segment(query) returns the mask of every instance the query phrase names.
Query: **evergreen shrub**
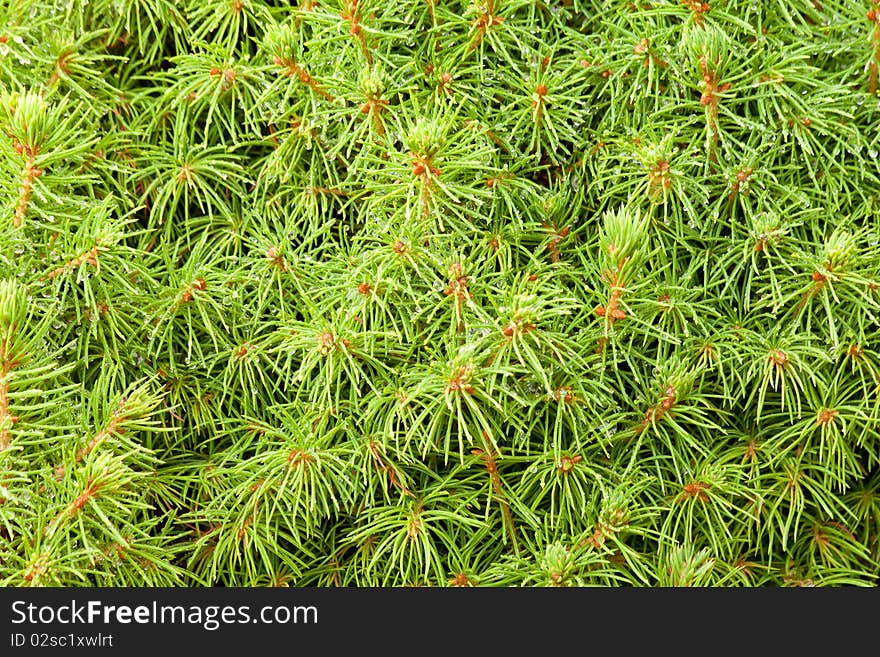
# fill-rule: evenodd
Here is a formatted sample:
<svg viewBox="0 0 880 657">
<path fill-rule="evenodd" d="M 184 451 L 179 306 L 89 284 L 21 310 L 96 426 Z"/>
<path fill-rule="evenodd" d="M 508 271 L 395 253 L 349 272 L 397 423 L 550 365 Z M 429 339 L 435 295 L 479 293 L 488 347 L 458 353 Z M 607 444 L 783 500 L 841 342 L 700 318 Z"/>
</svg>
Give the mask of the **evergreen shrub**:
<svg viewBox="0 0 880 657">
<path fill-rule="evenodd" d="M 6 586 L 876 586 L 880 572 L 880 167 L 880 0 L 300 0 L 2 0 L 0 14 L 0 583 Z"/>
</svg>

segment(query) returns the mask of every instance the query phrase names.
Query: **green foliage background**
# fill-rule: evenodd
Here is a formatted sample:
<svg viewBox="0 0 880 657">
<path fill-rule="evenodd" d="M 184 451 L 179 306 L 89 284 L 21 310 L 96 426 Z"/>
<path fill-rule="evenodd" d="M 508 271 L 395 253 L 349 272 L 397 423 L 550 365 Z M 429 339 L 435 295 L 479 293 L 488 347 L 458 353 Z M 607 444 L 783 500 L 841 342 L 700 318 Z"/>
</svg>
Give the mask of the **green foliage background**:
<svg viewBox="0 0 880 657">
<path fill-rule="evenodd" d="M 880 59 L 880 7 L 875 0 L 550 1 L 502 0 L 304 0 L 296 5 L 265 0 L 1 0 L 0 31 L 0 583 L 7 586 L 503 585 L 704 586 L 876 585 L 880 567 L 880 363 L 878 359 Z"/>
</svg>

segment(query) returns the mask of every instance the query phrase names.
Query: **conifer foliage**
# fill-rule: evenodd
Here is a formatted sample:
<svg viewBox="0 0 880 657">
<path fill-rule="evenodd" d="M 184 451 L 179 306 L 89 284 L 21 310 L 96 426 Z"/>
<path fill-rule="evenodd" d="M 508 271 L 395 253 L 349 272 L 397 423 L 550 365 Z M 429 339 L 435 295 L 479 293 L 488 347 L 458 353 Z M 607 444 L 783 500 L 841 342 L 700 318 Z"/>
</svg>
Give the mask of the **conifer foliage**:
<svg viewBox="0 0 880 657">
<path fill-rule="evenodd" d="M 880 167 L 880 3 L 876 0 L 642 0 L 300 0 L 3 0 L 0 10 L 0 582 L 4 586 L 588 586 L 871 586 L 880 577 Z"/>
</svg>

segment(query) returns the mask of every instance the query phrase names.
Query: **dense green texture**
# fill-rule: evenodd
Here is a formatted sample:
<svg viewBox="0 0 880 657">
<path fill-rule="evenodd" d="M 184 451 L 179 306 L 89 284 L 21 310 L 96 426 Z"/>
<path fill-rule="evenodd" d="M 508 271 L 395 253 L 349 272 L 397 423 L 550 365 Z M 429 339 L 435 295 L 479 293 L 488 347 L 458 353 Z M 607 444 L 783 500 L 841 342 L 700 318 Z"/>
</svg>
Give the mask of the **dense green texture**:
<svg viewBox="0 0 880 657">
<path fill-rule="evenodd" d="M 2 0 L 0 6 L 0 577 L 2 585 L 456 585 L 789 586 L 876 585 L 880 569 L 880 330 L 880 171 L 878 167 L 880 30 L 877 0 L 653 2 L 353 0 L 289 3 L 254 0 Z"/>
</svg>

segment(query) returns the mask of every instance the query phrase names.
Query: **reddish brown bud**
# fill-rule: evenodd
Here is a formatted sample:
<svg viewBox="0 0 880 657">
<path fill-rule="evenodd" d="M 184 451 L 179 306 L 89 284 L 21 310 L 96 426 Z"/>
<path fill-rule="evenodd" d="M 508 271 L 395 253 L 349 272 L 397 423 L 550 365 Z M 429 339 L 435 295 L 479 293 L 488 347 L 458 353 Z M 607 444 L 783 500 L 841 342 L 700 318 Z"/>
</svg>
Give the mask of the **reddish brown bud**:
<svg viewBox="0 0 880 657">
<path fill-rule="evenodd" d="M 567 474 L 572 471 L 576 464 L 582 460 L 582 457 L 580 455 L 572 456 L 568 456 L 566 455 L 561 458 L 557 468 L 558 471 L 564 474 Z"/>
<path fill-rule="evenodd" d="M 574 399 L 574 396 L 570 388 L 566 386 L 564 386 L 557 389 L 553 391 L 553 396 L 556 401 L 562 401 L 566 403 L 572 403 Z"/>
<path fill-rule="evenodd" d="M 787 354 L 783 351 L 778 349 L 773 349 L 767 358 L 777 366 L 783 366 L 787 364 L 788 360 Z"/>
<path fill-rule="evenodd" d="M 832 424 L 839 413 L 837 410 L 830 409 L 824 408 L 818 414 L 816 422 L 818 425 L 822 425 L 826 426 Z"/>
</svg>

